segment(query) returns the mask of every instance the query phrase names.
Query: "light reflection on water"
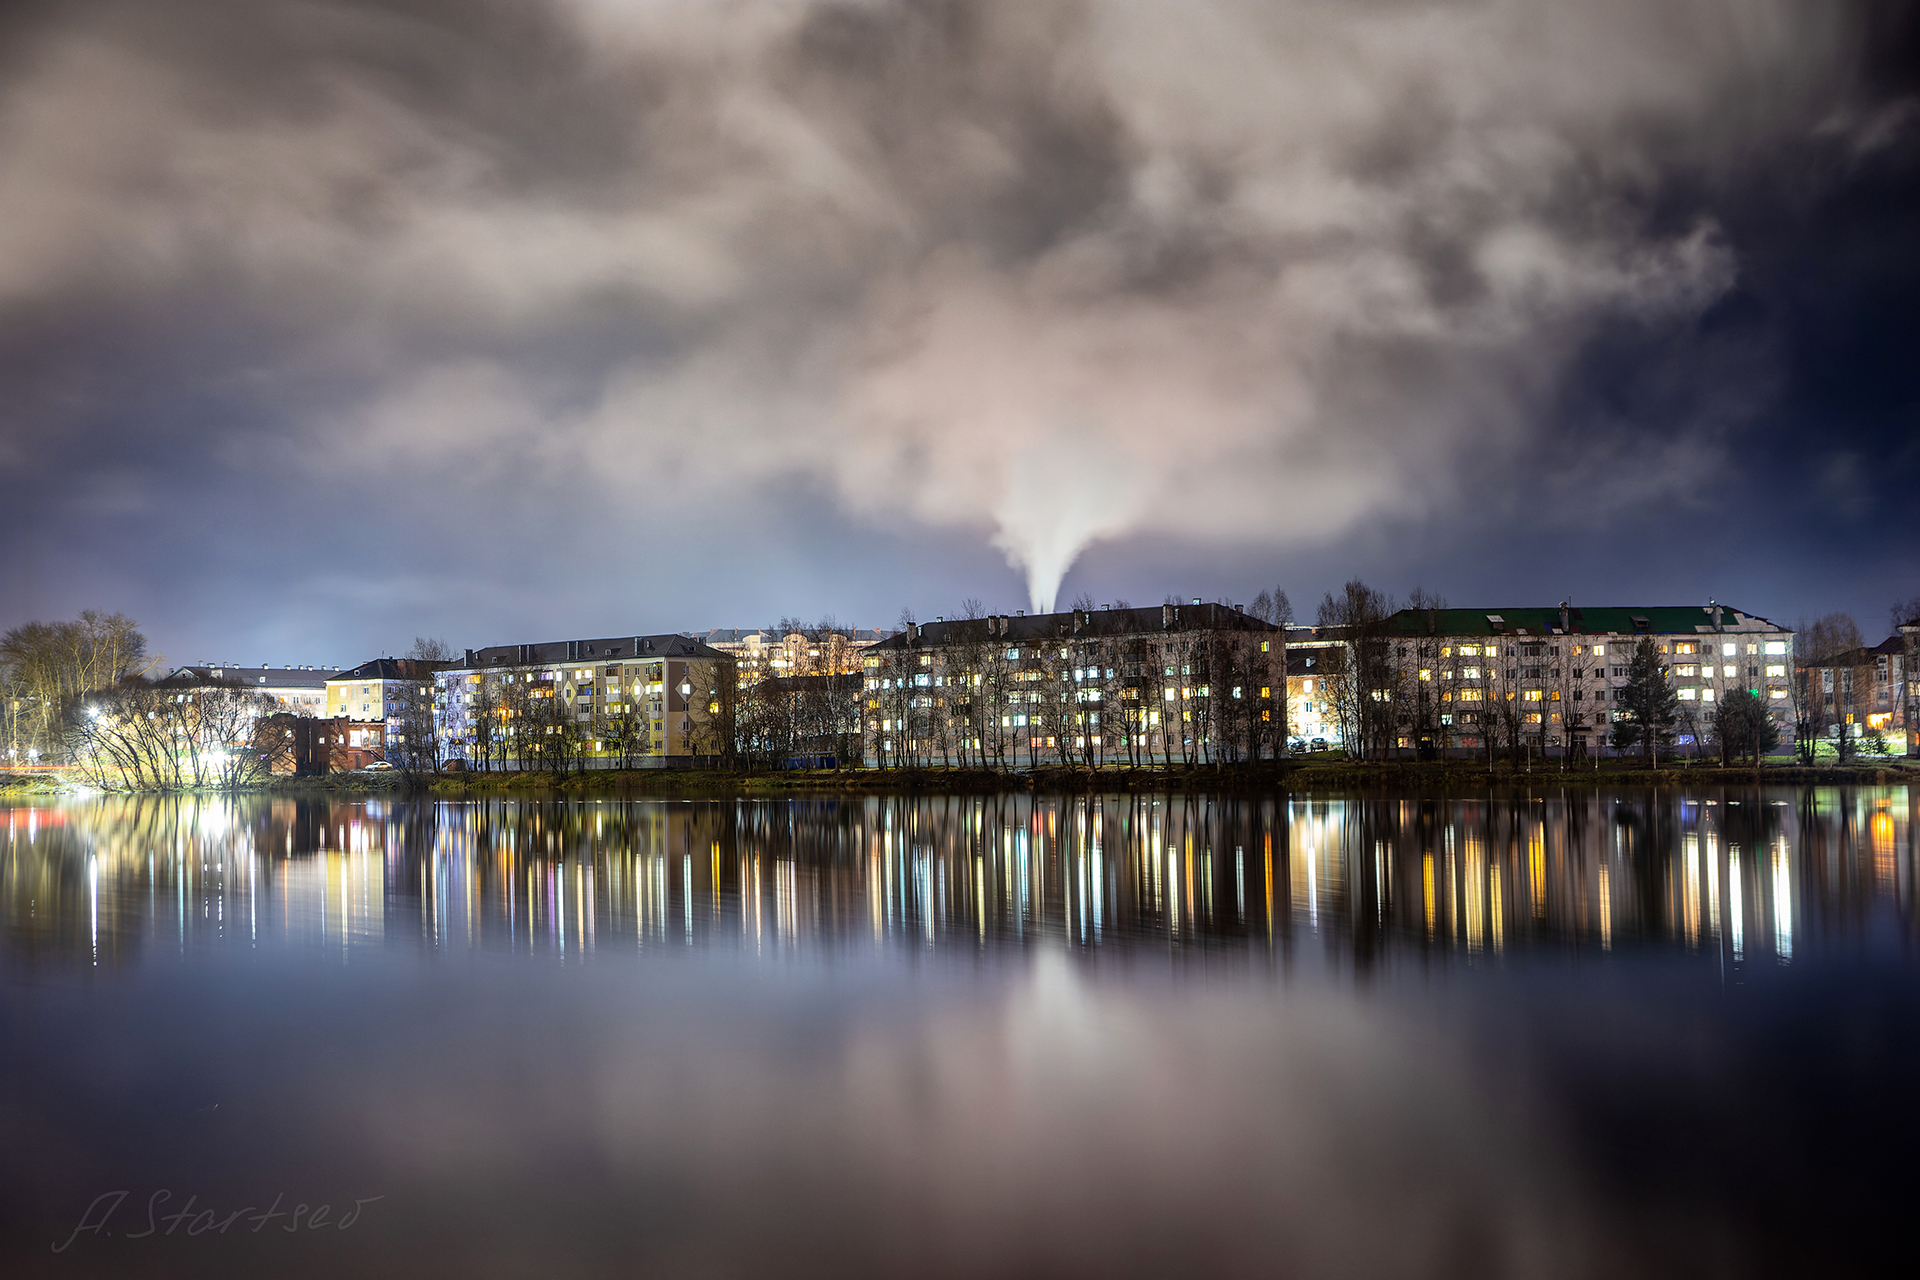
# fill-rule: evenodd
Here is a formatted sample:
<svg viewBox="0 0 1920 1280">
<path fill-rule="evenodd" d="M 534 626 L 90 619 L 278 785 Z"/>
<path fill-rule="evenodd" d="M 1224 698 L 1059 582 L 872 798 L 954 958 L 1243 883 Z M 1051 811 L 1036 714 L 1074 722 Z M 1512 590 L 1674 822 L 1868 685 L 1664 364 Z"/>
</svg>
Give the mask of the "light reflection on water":
<svg viewBox="0 0 1920 1280">
<path fill-rule="evenodd" d="M 616 949 L 737 947 L 760 957 L 854 950 L 960 952 L 1059 940 L 1074 948 L 1203 948 L 1362 969 L 1409 960 L 1475 962 L 1538 946 L 1605 952 L 1618 944 L 1658 940 L 1734 962 L 1784 961 L 1884 916 L 1909 933 L 1914 919 L 1913 805 L 1907 787 L 1687 792 L 1624 789 L 1464 799 L 1247 799 L 1202 796 L 962 797 L 713 802 L 634 801 L 346 802 L 245 797 L 114 798 L 5 812 L 0 837 L 0 927 L 15 954 L 117 965 L 145 951 L 228 944 L 354 951 L 412 941 L 434 949 L 488 948 L 565 961 Z"/>
<path fill-rule="evenodd" d="M 1886 789 L 1585 790 L 1472 798 L 1143 796 L 441 803 L 142 797 L 0 811 L 0 1199 L 0 1275 L 26 1275 L 1277 1276 L 1836 1274 L 1868 1254 L 1920 1188 L 1884 1158 L 1920 1141 L 1907 1093 L 1920 1063 L 1913 831 L 1920 791 Z M 364 1229 L 339 1237 L 90 1238 L 52 1255 L 93 1197 L 116 1188 L 191 1194 L 219 1207 L 382 1195 Z"/>
</svg>

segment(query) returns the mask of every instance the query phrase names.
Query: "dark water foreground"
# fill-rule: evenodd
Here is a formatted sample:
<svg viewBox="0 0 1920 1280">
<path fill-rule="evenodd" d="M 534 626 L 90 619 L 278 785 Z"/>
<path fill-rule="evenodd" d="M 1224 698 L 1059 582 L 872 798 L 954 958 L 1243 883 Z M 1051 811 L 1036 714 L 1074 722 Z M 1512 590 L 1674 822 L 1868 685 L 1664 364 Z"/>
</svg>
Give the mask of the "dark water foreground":
<svg viewBox="0 0 1920 1280">
<path fill-rule="evenodd" d="M 1920 790 L 1589 790 L 1448 801 L 1162 797 L 439 803 L 117 798 L 0 813 L 0 1275 L 236 1276 L 1678 1276 L 1839 1274 L 1909 1252 L 1920 1056 L 1914 837 Z"/>
</svg>

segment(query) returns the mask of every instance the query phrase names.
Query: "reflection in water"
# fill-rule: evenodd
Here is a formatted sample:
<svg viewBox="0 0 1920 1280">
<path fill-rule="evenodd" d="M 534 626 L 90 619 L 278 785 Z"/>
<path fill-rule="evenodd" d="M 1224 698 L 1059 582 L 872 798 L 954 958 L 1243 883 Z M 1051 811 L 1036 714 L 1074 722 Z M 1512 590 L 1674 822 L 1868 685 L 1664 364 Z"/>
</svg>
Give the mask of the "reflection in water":
<svg viewBox="0 0 1920 1280">
<path fill-rule="evenodd" d="M 1881 1169 L 1920 1138 L 1904 1093 L 1920 1061 L 1920 992 L 1911 964 L 1917 788 L 1695 791 L 1628 789 L 1475 798 L 965 797 L 712 802 L 413 802 L 139 797 L 0 811 L 1 1058 L 0 1275 L 1054 1275 L 1651 1276 L 1845 1274 L 1904 1218 L 1913 1180 Z M 221 1208 L 380 1196 L 378 1217 L 348 1235 L 134 1235 L 144 1197 L 159 1190 Z M 89 1204 L 111 1188 L 133 1188 L 126 1221 L 55 1256 Z"/>
<path fill-rule="evenodd" d="M 482 947 L 570 961 L 610 948 L 739 947 L 759 956 L 863 947 L 959 950 L 1059 940 L 1086 951 L 1118 946 L 1222 950 L 1364 968 L 1405 959 L 1482 961 L 1522 947 L 1614 948 L 1627 939 L 1661 939 L 1735 963 L 1793 961 L 1797 949 L 1863 933 L 1876 912 L 1913 927 L 1913 814 L 1920 795 L 1891 787 L 1685 791 L 1624 789 L 1466 799 L 1323 799 L 1186 796 L 864 798 L 854 800 L 357 802 L 257 797 L 120 797 L 0 812 L 0 928 L 15 955 L 57 955 L 112 967 L 136 951 L 236 944 L 327 948 L 346 960 L 366 946 Z"/>
</svg>

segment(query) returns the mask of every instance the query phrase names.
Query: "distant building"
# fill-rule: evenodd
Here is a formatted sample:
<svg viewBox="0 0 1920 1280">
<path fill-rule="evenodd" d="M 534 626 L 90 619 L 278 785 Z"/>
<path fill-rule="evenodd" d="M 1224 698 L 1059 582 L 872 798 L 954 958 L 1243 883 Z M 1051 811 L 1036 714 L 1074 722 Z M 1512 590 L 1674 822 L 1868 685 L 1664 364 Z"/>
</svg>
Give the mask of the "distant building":
<svg viewBox="0 0 1920 1280">
<path fill-rule="evenodd" d="M 1905 678 L 1905 718 L 1908 755 L 1920 756 L 1920 616 L 1899 624 L 1896 630 L 1902 645 L 1903 671 Z"/>
<path fill-rule="evenodd" d="M 444 755 L 471 769 L 658 767 L 690 764 L 731 750 L 734 688 L 734 656 L 683 634 L 654 635 L 505 645 L 466 651 L 462 661 L 436 675 L 435 720 Z"/>
<path fill-rule="evenodd" d="M 450 664 L 387 657 L 371 660 L 345 672 L 336 673 L 326 681 L 326 718 L 350 722 L 347 745 L 352 749 L 382 753 L 377 759 L 400 755 L 404 764 L 435 755 L 428 740 L 433 732 L 433 675 Z"/>
<path fill-rule="evenodd" d="M 859 652 L 893 633 L 867 629 L 848 628 L 815 635 L 792 630 L 783 636 L 773 629 L 716 629 L 704 634 L 704 644 L 734 657 L 739 682 L 744 688 L 766 678 L 851 673 L 859 670 Z"/>
<path fill-rule="evenodd" d="M 165 678 L 167 682 L 183 685 L 237 684 L 272 698 L 282 711 L 298 716 L 319 717 L 326 714 L 328 680 L 338 672 L 337 668 L 303 666 L 240 667 L 224 664 L 208 663 L 174 668 Z"/>
<path fill-rule="evenodd" d="M 1717 701 L 1736 689 L 1748 689 L 1765 702 L 1785 742 L 1793 736 L 1793 632 L 1766 619 L 1712 603 L 1706 606 L 1594 608 L 1407 609 L 1390 616 L 1383 628 L 1398 686 L 1391 693 L 1395 748 L 1466 749 L 1525 741 L 1542 752 L 1583 754 L 1599 751 L 1615 719 L 1634 648 L 1644 638 L 1653 640 L 1679 697 L 1681 746 L 1701 747 Z"/>
<path fill-rule="evenodd" d="M 1871 731 L 1884 735 L 1892 751 L 1904 754 L 1911 750 L 1913 731 L 1911 635 L 1897 633 L 1875 647 L 1861 647 L 1807 662 L 1797 668 L 1802 690 L 1803 711 L 1817 736 L 1863 740 Z"/>
<path fill-rule="evenodd" d="M 945 763 L 994 767 L 1059 764 L 1202 762 L 1276 756 L 1284 747 L 1285 647 L 1281 630 L 1226 604 L 1187 604 L 927 622 L 872 645 L 863 652 L 862 714 L 866 756 L 883 765 Z"/>
<path fill-rule="evenodd" d="M 1312 750 L 1316 744 L 1338 749 L 1343 743 L 1332 680 L 1344 667 L 1344 647 L 1334 642 L 1289 639 L 1287 656 L 1287 698 L 1289 742 L 1293 750 Z"/>
</svg>

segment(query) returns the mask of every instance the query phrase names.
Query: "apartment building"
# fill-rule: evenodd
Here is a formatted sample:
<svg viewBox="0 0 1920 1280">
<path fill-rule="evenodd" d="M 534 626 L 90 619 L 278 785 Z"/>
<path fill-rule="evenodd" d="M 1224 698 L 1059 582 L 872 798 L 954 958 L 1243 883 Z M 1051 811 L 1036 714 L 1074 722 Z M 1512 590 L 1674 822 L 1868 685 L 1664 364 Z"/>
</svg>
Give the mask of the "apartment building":
<svg viewBox="0 0 1920 1280">
<path fill-rule="evenodd" d="M 435 722 L 445 756 L 470 769 L 672 767 L 723 754 L 731 748 L 735 680 L 733 656 L 683 634 L 652 635 L 505 645 L 466 651 L 462 661 L 436 675 Z"/>
<path fill-rule="evenodd" d="M 349 722 L 348 741 L 354 748 L 405 764 L 436 765 L 432 741 L 434 674 L 447 664 L 384 656 L 335 675 L 326 682 L 326 717 Z"/>
<path fill-rule="evenodd" d="M 1885 738 L 1891 751 L 1905 755 L 1911 748 L 1913 733 L 1914 674 L 1909 653 L 1910 637 L 1898 632 L 1878 645 L 1853 649 L 1799 665 L 1797 674 L 1801 685 L 1801 712 L 1814 736 L 1863 740 L 1879 735 Z M 1920 624 L 1911 629 L 1920 633 Z"/>
<path fill-rule="evenodd" d="M 1896 632 L 1900 640 L 1905 680 L 1904 712 L 1908 755 L 1920 756 L 1920 616 L 1898 624 Z"/>
<path fill-rule="evenodd" d="M 1344 744 L 1336 701 L 1337 677 L 1344 669 L 1344 646 L 1337 642 L 1312 639 L 1296 640 L 1289 638 L 1287 654 L 1287 685 L 1288 739 L 1290 750 L 1301 751 L 1341 748 Z"/>
<path fill-rule="evenodd" d="M 1204 762 L 1277 756 L 1285 743 L 1285 647 L 1282 631 L 1231 606 L 1194 601 L 1189 605 L 1004 615 L 921 624 L 867 647 L 862 658 L 861 714 L 868 758 L 879 764 L 951 764 L 998 767 L 1062 764 Z"/>
<path fill-rule="evenodd" d="M 1523 740 L 1548 754 L 1600 752 L 1614 720 L 1634 649 L 1642 639 L 1651 639 L 1667 668 L 1681 707 L 1680 746 L 1702 748 L 1717 701 L 1736 689 L 1749 690 L 1765 702 L 1785 742 L 1793 735 L 1793 632 L 1764 618 L 1712 602 L 1704 606 L 1579 608 L 1568 605 L 1498 609 L 1407 609 L 1392 615 L 1381 629 L 1396 687 L 1386 691 L 1392 745 L 1401 749 L 1471 750 Z"/>
<path fill-rule="evenodd" d="M 783 635 L 773 628 L 752 630 L 716 629 L 705 634 L 703 643 L 735 658 L 738 681 L 743 688 L 764 679 L 852 673 L 859 671 L 861 651 L 888 637 L 892 632 L 852 628 L 811 634 L 792 630 Z"/>
<path fill-rule="evenodd" d="M 174 668 L 165 678 L 166 682 L 184 685 L 238 684 L 272 699 L 280 711 L 298 716 L 319 717 L 326 714 L 328 680 L 338 673 L 339 668 L 304 666 L 274 666 L 244 667 L 221 663 L 205 663 Z"/>
</svg>

